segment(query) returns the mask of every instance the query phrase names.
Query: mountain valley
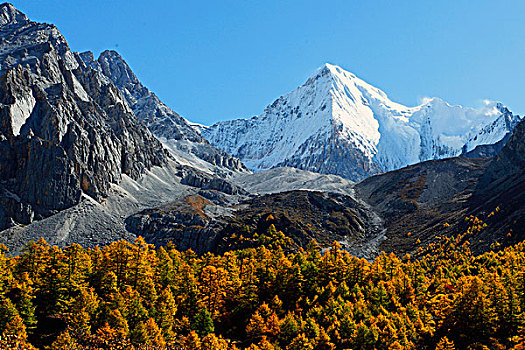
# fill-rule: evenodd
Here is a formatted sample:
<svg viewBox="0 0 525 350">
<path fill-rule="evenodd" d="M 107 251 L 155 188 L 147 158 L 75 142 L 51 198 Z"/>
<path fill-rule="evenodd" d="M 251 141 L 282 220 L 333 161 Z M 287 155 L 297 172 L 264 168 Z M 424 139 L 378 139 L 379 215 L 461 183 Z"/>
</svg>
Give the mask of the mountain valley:
<svg viewBox="0 0 525 350">
<path fill-rule="evenodd" d="M 1 7 L 0 62 L 2 101 L 0 107 L 0 204 L 0 241 L 17 254 L 27 242 L 43 238 L 53 245 L 64 246 L 74 243 L 89 247 L 106 244 L 119 239 L 133 240 L 140 235 L 158 247 L 172 240 L 178 249 L 218 253 L 252 244 L 272 225 L 292 240 L 290 250 L 306 246 L 314 239 L 326 248 L 336 240 L 355 255 L 372 259 L 381 252 L 414 253 L 420 244 L 433 242 L 439 234 L 458 234 L 465 226 L 465 216 L 488 215 L 498 207 L 499 214 L 491 216 L 494 225 L 471 238 L 473 248 L 481 253 L 496 242 L 506 245 L 522 239 L 523 231 L 523 122 L 500 103 L 487 102 L 480 110 L 451 105 L 435 97 L 417 107 L 406 107 L 389 100 L 385 93 L 337 66 L 325 64 L 298 89 L 279 98 L 258 117 L 220 122 L 210 127 L 196 126 L 169 108 L 141 83 L 124 59 L 115 51 L 103 51 L 96 60 L 92 52 L 74 53 L 54 25 L 33 22 L 9 3 Z M 247 241 L 235 240 L 242 235 Z"/>
<path fill-rule="evenodd" d="M 0 4 L 0 350 L 336 350 L 340 349 L 385 350 L 525 349 L 525 120 L 500 102 L 485 101 L 477 109 L 450 104 L 439 98 L 427 98 L 412 108 L 392 101 L 384 92 L 338 66 L 326 63 L 314 72 L 302 86 L 278 98 L 259 115 L 248 119 L 222 120 L 210 126 L 190 122 L 166 104 L 137 77 L 141 58 L 159 54 L 140 45 L 145 43 L 167 55 L 159 63 L 175 59 L 191 78 L 177 71 L 174 82 L 166 78 L 171 68 L 157 63 L 152 66 L 184 111 L 184 102 L 207 104 L 215 119 L 221 102 L 202 92 L 228 84 L 202 68 L 218 67 L 237 83 L 213 48 L 220 47 L 241 75 L 239 52 L 225 44 L 239 41 L 247 26 L 224 14 L 235 15 L 233 3 L 199 2 L 192 13 L 193 2 L 116 2 L 80 3 L 51 1 L 42 6 L 60 21 L 68 9 L 80 14 L 72 23 L 97 41 L 101 39 L 93 30 L 109 30 L 105 18 L 131 40 L 135 54 L 123 43 L 121 53 L 92 44 L 93 51 L 75 52 L 55 25 L 33 21 L 9 3 Z M 272 34 L 272 50 L 242 46 L 260 57 L 275 50 L 285 76 L 283 41 Z M 300 15 L 285 17 L 302 36 L 317 27 Z M 317 22 L 328 11 L 331 34 L 339 24 L 322 3 L 310 17 Z M 188 37 L 191 47 L 205 46 L 204 62 L 183 44 Z M 279 18 L 267 3 L 256 4 L 256 12 Z M 251 2 L 242 2 L 244 22 L 268 17 L 248 16 Z M 163 25 L 189 25 L 181 31 L 162 32 Z M 490 27 L 491 34 L 508 25 L 508 12 L 502 22 Z M 236 98 L 225 102 L 242 105 L 242 91 L 234 90 Z M 469 63 L 488 57 L 467 51 Z M 215 28 L 213 43 L 199 33 Z M 209 65 L 186 64 L 181 54 Z M 389 56 L 386 67 L 400 76 Z M 64 33 L 78 41 L 78 37 L 64 25 Z M 345 16 L 343 2 L 332 8 Z M 374 4 L 373 18 L 382 17 Z M 342 16 L 345 23 L 359 18 Z M 198 83 L 198 94 L 188 87 Z M 433 17 L 427 10 L 423 22 Z M 186 101 L 186 91 L 196 95 Z M 265 32 L 274 32 L 254 21 Z M 339 39 L 336 50 L 344 51 Z M 497 55 L 505 53 L 500 44 Z"/>
</svg>

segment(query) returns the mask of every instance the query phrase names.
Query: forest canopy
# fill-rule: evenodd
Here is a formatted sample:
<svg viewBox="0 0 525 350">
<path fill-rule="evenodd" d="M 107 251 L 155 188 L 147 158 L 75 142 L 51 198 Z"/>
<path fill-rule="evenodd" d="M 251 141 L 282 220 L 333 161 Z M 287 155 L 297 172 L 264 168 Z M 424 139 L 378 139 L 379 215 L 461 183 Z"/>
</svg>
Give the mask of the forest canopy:
<svg viewBox="0 0 525 350">
<path fill-rule="evenodd" d="M 19 256 L 10 256 L 4 250 L 0 256 L 0 349 L 241 349 L 260 350 L 281 349 L 524 349 L 525 271 L 524 243 L 520 243 L 502 250 L 492 251 L 476 256 L 470 252 L 465 236 L 485 228 L 479 219 L 470 218 L 471 226 L 466 233 L 454 238 L 444 238 L 420 249 L 417 257 L 382 254 L 372 262 L 352 256 L 336 244 L 324 251 L 313 241 L 305 248 L 291 253 L 282 247 L 287 241 L 272 225 L 259 246 L 229 252 L 219 255 L 177 251 L 171 244 L 156 249 L 140 238 L 134 242 L 118 241 L 107 246 L 87 249 L 75 244 L 62 249 L 42 241 L 30 243 Z"/>
</svg>

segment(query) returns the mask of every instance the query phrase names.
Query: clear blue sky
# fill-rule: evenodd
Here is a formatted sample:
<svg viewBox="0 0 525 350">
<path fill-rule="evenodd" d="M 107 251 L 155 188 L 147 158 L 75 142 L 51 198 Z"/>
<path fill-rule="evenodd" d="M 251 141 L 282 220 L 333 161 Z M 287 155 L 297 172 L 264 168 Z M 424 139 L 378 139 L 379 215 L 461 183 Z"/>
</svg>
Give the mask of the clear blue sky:
<svg viewBox="0 0 525 350">
<path fill-rule="evenodd" d="M 424 96 L 437 96 L 455 104 L 478 106 L 484 98 L 501 101 L 517 114 L 525 114 L 525 1 L 486 0 L 344 1 L 237 1 L 221 0 L 213 1 L 57 0 L 53 1 L 17 0 L 12 3 L 34 20 L 54 23 L 66 37 L 73 51 L 91 50 L 97 55 L 105 49 L 115 49 L 125 58 L 142 82 L 175 110 L 190 120 L 207 124 L 220 120 L 257 115 L 277 97 L 294 89 L 326 61 L 339 65 L 385 91 L 392 100 L 414 106 Z"/>
</svg>

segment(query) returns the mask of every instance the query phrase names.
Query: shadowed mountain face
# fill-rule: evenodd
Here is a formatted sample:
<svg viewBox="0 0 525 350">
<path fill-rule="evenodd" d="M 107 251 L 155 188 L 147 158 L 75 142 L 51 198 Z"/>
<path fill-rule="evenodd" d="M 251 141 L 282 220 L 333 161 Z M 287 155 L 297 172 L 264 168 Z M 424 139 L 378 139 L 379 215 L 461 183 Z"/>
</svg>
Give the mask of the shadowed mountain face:
<svg viewBox="0 0 525 350">
<path fill-rule="evenodd" d="M 490 158 L 454 158 L 438 161 L 429 161 L 388 173 L 368 178 L 356 186 L 356 193 L 372 207 L 384 220 L 387 238 L 380 247 L 386 251 L 409 252 L 416 250 L 418 238 L 422 243 L 431 241 L 439 234 L 456 234 L 462 232 L 468 224 L 464 219 L 472 214 L 487 222 L 487 227 L 469 238 L 474 251 L 479 252 L 487 250 L 491 244 L 497 242 L 505 246 L 523 240 L 525 235 L 525 123 L 521 122 L 516 128 L 512 136 L 497 156 Z"/>
<path fill-rule="evenodd" d="M 8 3 L 0 6 L 0 219 L 0 230 L 16 222 L 26 224 L 76 204 L 83 193 L 97 199 L 106 196 L 111 183 L 119 183 L 122 173 L 137 179 L 146 169 L 166 163 L 167 155 L 160 143 L 138 120 L 118 89 L 80 59 L 79 55 L 70 51 L 66 41 L 54 25 L 34 23 Z"/>
<path fill-rule="evenodd" d="M 516 128 L 508 142 L 499 154 L 493 159 L 480 179 L 470 205 L 473 215 L 476 211 L 490 213 L 498 206 L 499 211 L 491 217 L 490 228 L 482 238 L 486 241 L 500 241 L 504 237 L 506 245 L 525 239 L 525 122 L 521 122 Z"/>
</svg>

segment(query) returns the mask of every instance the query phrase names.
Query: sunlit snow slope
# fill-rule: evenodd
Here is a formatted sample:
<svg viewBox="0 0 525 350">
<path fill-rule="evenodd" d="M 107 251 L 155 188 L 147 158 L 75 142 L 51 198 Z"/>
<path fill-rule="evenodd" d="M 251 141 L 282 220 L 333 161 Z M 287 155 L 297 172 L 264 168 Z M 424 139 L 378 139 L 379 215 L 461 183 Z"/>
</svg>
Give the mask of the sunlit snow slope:
<svg viewBox="0 0 525 350">
<path fill-rule="evenodd" d="M 325 64 L 299 88 L 279 98 L 260 115 L 252 118 L 220 122 L 209 127 L 201 128 L 202 134 L 214 145 L 239 158 L 251 169 L 256 171 L 282 166 L 288 166 L 323 173 L 339 175 L 355 181 L 380 172 L 392 170 L 422 161 L 455 156 L 470 151 L 479 145 L 496 143 L 511 131 L 520 119 L 499 103 L 487 101 L 481 109 L 452 106 L 438 98 L 427 99 L 420 106 L 408 107 L 391 101 L 385 93 L 337 66 Z"/>
</svg>

